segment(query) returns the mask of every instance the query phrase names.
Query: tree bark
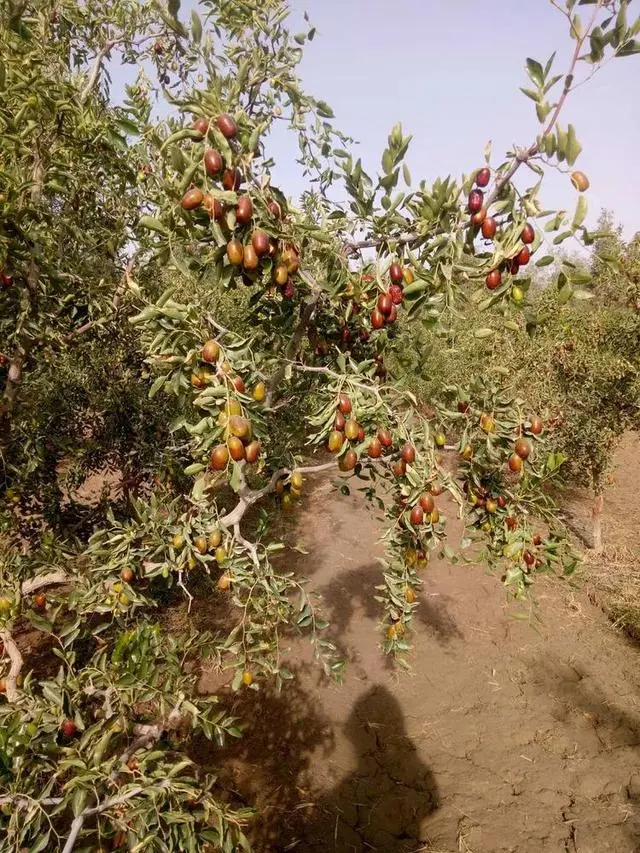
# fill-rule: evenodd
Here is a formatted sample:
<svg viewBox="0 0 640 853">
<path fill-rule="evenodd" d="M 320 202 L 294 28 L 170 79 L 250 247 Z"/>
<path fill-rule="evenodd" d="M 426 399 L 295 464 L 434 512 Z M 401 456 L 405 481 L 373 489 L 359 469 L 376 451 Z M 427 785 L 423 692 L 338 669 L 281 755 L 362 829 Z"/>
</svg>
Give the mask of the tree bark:
<svg viewBox="0 0 640 853">
<path fill-rule="evenodd" d="M 602 533 L 602 522 L 604 503 L 604 496 L 602 492 L 596 493 L 592 510 L 592 532 L 593 550 L 598 553 L 603 550 Z"/>
</svg>

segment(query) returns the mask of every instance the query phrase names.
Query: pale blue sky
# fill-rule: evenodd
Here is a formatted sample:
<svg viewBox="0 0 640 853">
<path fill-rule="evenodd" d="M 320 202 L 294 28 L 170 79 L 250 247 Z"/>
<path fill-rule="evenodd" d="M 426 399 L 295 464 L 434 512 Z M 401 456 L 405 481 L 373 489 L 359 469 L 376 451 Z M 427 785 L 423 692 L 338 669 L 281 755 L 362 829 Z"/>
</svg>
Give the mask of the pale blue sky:
<svg viewBox="0 0 640 853">
<path fill-rule="evenodd" d="M 307 10 L 319 34 L 306 48 L 300 72 L 306 89 L 331 104 L 335 111 L 336 124 L 359 141 L 357 151 L 367 171 L 376 172 L 389 129 L 395 121 L 402 121 L 404 131 L 414 135 L 408 159 L 414 182 L 450 173 L 458 175 L 481 164 L 486 141 L 492 138 L 496 165 L 511 144 L 529 144 L 539 129 L 533 104 L 518 89 L 528 84 L 523 64 L 528 55 L 543 61 L 558 47 L 557 74 L 566 69 L 573 44 L 568 37 L 565 18 L 545 0 L 427 0 L 293 0 L 295 12 Z M 591 178 L 589 225 L 593 223 L 601 207 L 613 209 L 629 237 L 640 228 L 638 141 L 640 134 L 640 55 L 613 60 L 569 98 L 561 122 L 574 124 L 584 149 L 576 165 Z M 279 164 L 276 176 L 287 194 L 296 196 L 304 186 L 294 167 L 287 166 L 295 152 L 295 142 L 277 137 L 269 147 Z M 577 197 L 567 176 L 552 172 L 540 197 L 547 207 L 574 209 Z M 191 4 L 184 0 L 181 18 Z M 530 171 L 525 181 L 534 183 Z M 592 67 L 584 64 L 583 76 Z M 589 5 L 579 11 L 589 13 Z"/>
</svg>

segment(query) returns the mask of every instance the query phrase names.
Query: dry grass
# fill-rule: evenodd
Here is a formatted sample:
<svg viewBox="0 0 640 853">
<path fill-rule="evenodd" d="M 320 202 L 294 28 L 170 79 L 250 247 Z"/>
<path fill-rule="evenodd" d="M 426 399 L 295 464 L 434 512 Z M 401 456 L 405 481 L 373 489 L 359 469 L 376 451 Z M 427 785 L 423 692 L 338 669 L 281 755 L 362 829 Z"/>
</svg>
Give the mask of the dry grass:
<svg viewBox="0 0 640 853">
<path fill-rule="evenodd" d="M 640 554 L 624 545 L 608 546 L 601 554 L 585 554 L 584 564 L 585 576 L 587 580 L 589 596 L 593 603 L 602 608 L 616 626 L 623 630 L 636 640 L 640 642 Z"/>
</svg>

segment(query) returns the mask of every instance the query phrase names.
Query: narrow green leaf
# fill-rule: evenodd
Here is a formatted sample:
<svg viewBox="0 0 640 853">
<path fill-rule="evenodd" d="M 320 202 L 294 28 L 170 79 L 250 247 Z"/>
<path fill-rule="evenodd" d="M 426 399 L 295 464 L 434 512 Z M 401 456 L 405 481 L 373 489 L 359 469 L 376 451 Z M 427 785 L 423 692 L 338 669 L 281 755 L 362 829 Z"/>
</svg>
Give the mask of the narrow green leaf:
<svg viewBox="0 0 640 853">
<path fill-rule="evenodd" d="M 192 38 L 195 43 L 200 43 L 202 36 L 202 25 L 199 17 L 195 10 L 192 10 L 191 17 L 191 22 Z"/>
<path fill-rule="evenodd" d="M 572 228 L 575 230 L 582 225 L 586 217 L 588 209 L 588 202 L 585 195 L 580 195 L 577 204 L 575 213 L 572 224 Z"/>
</svg>

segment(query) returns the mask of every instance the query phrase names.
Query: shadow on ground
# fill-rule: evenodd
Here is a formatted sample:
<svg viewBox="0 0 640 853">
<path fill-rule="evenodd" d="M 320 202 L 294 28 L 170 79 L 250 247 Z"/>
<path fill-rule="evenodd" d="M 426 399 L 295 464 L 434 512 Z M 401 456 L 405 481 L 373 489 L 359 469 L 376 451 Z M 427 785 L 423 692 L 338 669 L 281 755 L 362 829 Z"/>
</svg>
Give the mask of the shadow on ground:
<svg viewBox="0 0 640 853">
<path fill-rule="evenodd" d="M 356 702 L 345 725 L 345 732 L 356 755 L 356 768 L 332 790 L 325 794 L 297 824 L 293 823 L 286 833 L 291 836 L 288 845 L 279 849 L 298 849 L 315 853 L 326 851 L 353 853 L 367 849 L 395 852 L 414 850 L 419 842 L 422 821 L 439 807 L 438 786 L 431 770 L 419 757 L 411 739 L 407 736 L 404 719 L 399 703 L 387 688 L 376 684 Z"/>
</svg>

